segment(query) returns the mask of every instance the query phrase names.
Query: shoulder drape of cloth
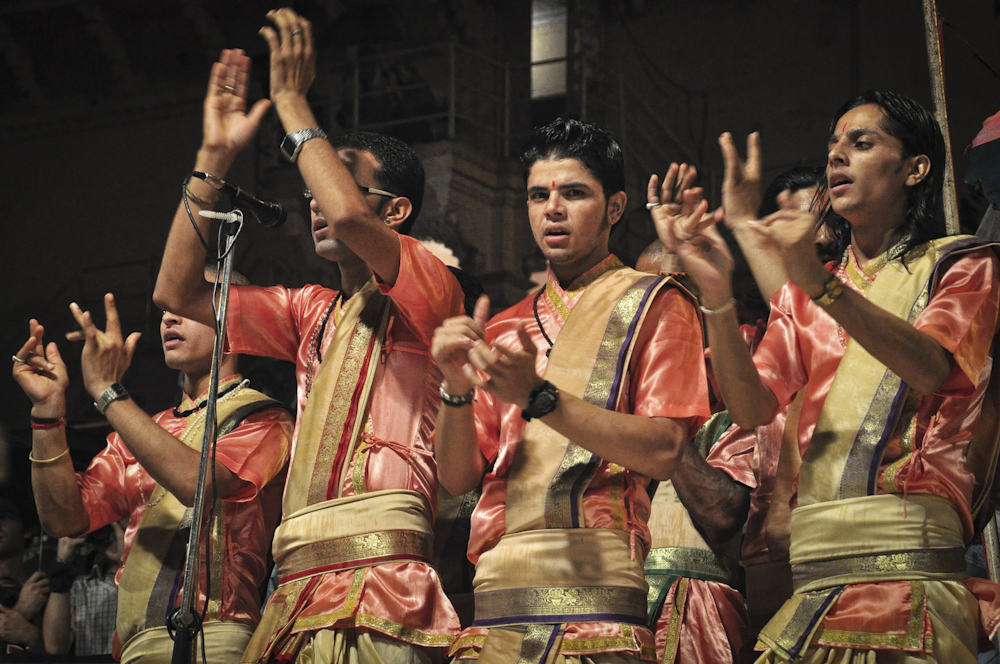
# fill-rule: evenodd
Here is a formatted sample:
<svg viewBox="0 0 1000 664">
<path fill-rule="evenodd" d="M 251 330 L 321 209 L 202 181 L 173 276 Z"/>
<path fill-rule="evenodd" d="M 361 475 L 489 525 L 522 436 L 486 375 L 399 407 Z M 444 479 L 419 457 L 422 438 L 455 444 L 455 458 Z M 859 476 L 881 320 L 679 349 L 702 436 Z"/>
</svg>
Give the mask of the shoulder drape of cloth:
<svg viewBox="0 0 1000 664">
<path fill-rule="evenodd" d="M 849 341 L 802 462 L 799 479 L 799 507 L 792 512 L 791 549 L 795 593 L 760 633 L 760 643 L 784 658 L 792 661 L 805 651 L 821 623 L 848 584 L 910 579 L 922 593 L 923 583 L 964 578 L 963 534 L 957 514 L 948 500 L 930 495 L 875 495 L 882 458 L 904 407 L 909 386 L 853 340 Z M 905 263 L 898 257 L 885 266 L 867 294 L 868 300 L 912 325 L 930 301 L 940 277 L 940 268 L 946 259 L 987 245 L 982 240 L 963 235 L 932 240 Z M 981 421 L 968 447 L 969 465 L 977 480 L 972 505 L 973 516 L 983 507 L 993 482 L 998 450 L 998 372 L 993 372 L 983 403 Z M 923 649 L 924 644 L 922 611 L 905 643 L 871 646 Z"/>
<path fill-rule="evenodd" d="M 518 646 L 502 646 L 492 640 L 506 638 L 508 630 L 490 630 L 479 660 L 505 659 L 540 662 L 558 645 L 562 631 L 560 625 L 567 622 L 616 622 L 644 625 L 646 587 L 642 567 L 643 552 L 636 553 L 626 531 L 587 528 L 581 517 L 583 493 L 602 459 L 535 419 L 525 429 L 521 445 L 512 466 L 507 487 L 506 533 L 495 547 L 480 557 L 475 578 L 476 622 L 477 626 L 529 625 Z M 563 391 L 610 411 L 618 406 L 637 333 L 655 295 L 670 280 L 623 268 L 600 275 L 586 290 L 572 310 L 551 351 L 545 377 Z"/>
<path fill-rule="evenodd" d="M 115 652 L 121 652 L 118 647 L 144 629 L 163 626 L 179 595 L 191 524 L 191 509 L 186 507 L 174 496 L 158 485 L 150 497 L 151 506 L 144 514 L 119 582 Z M 213 520 L 204 530 L 206 542 L 210 545 L 211 560 L 206 561 L 210 577 L 210 595 L 207 599 L 206 622 L 219 620 L 222 558 L 227 537 L 223 500 L 216 501 Z M 230 433 L 247 417 L 262 410 L 282 405 L 259 392 L 243 387 L 217 403 L 217 415 L 220 437 Z M 205 418 L 202 410 L 200 416 L 195 415 L 179 438 L 184 444 L 194 449 L 200 449 L 204 434 Z M 197 585 L 201 582 L 196 578 L 182 581 Z"/>
</svg>

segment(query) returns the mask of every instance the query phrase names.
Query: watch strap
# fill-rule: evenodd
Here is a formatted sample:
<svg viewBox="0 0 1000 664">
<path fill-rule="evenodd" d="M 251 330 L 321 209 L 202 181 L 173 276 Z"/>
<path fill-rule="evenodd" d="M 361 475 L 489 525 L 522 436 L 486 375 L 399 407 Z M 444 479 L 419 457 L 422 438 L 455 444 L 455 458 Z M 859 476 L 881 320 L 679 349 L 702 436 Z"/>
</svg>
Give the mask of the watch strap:
<svg viewBox="0 0 1000 664">
<path fill-rule="evenodd" d="M 843 296 L 845 286 L 835 274 L 830 274 L 823 286 L 823 293 L 817 297 L 811 299 L 819 305 L 825 308 L 839 299 Z"/>
<path fill-rule="evenodd" d="M 443 404 L 452 407 L 460 407 L 472 403 L 474 399 L 475 387 L 467 393 L 462 395 L 455 395 L 451 394 L 446 391 L 444 382 L 442 382 L 439 389 L 439 393 Z"/>
<path fill-rule="evenodd" d="M 129 398 L 129 394 L 125 388 L 118 382 L 114 382 L 104 391 L 98 400 L 93 403 L 100 414 L 104 414 L 111 402 L 121 399 Z"/>
<path fill-rule="evenodd" d="M 321 129 L 317 127 L 313 127 L 287 133 L 282 142 L 280 148 L 282 152 L 289 161 L 295 163 L 302 148 L 305 142 L 314 138 L 327 138 L 327 134 Z"/>
<path fill-rule="evenodd" d="M 558 404 L 559 396 L 559 390 L 550 381 L 544 381 L 529 394 L 528 407 L 522 410 L 521 416 L 526 421 L 536 418 L 542 417 L 554 411 Z"/>
</svg>

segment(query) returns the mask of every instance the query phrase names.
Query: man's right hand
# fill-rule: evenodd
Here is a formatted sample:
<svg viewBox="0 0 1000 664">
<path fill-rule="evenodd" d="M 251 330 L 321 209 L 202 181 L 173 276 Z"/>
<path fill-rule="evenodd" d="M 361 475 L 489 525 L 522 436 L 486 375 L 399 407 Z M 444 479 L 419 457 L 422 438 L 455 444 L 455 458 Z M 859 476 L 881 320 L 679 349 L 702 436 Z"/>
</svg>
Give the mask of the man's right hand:
<svg viewBox="0 0 1000 664">
<path fill-rule="evenodd" d="M 196 170 L 205 170 L 219 176 L 224 174 L 237 156 L 250 142 L 258 130 L 263 117 L 272 104 L 269 99 L 258 100 L 246 113 L 248 84 L 250 69 L 250 59 L 241 49 L 225 49 L 212 68 L 204 103 L 203 128 L 203 139 Z"/>
<path fill-rule="evenodd" d="M 35 318 L 29 321 L 29 338 L 15 355 L 25 362 L 15 361 L 12 370 L 13 377 L 32 402 L 32 414 L 37 417 L 63 417 L 65 413 L 65 393 L 68 382 L 67 369 L 54 342 L 45 346 L 43 339 L 44 329 Z"/>
<path fill-rule="evenodd" d="M 489 296 L 483 295 L 477 300 L 473 317 L 463 316 L 449 318 L 435 331 L 431 347 L 432 356 L 446 382 L 446 390 L 450 393 L 456 395 L 464 394 L 472 390 L 474 385 L 468 373 L 475 371 L 469 362 L 469 352 L 476 342 L 482 343 L 485 337 L 485 326 L 489 316 Z"/>
</svg>

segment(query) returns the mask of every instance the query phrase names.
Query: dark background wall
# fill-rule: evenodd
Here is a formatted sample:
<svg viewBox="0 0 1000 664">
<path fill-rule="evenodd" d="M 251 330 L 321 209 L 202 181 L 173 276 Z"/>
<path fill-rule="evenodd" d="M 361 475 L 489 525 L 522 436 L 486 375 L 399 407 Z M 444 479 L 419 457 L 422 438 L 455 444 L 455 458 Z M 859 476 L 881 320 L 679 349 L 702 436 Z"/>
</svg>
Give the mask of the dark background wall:
<svg viewBox="0 0 1000 664">
<path fill-rule="evenodd" d="M 501 138 L 481 128 L 502 126 L 493 97 L 508 95 L 510 154 L 532 124 L 562 109 L 602 123 L 622 139 L 629 162 L 631 213 L 616 234 L 616 250 L 632 260 L 653 235 L 641 193 L 650 170 L 664 171 L 672 159 L 699 162 L 714 200 L 722 167 L 715 138 L 724 130 L 741 137 L 761 130 L 768 176 L 795 164 L 823 164 L 831 112 L 851 95 L 871 87 L 889 88 L 931 105 L 920 3 L 913 0 L 698 0 L 571 0 L 570 78 L 566 97 L 532 105 L 528 97 L 531 3 L 462 0 L 314 1 L 294 4 L 316 23 L 321 67 L 314 98 L 323 123 L 334 133 L 350 125 L 351 61 L 404 49 L 454 42 L 473 54 L 459 57 L 460 78 L 480 91 L 461 93 L 455 132 L 431 120 L 417 147 L 430 163 L 432 190 L 421 233 L 449 243 L 500 302 L 514 300 L 541 262 L 527 234 L 517 164 L 504 154 Z M 159 314 L 148 299 L 168 226 L 200 138 L 200 107 L 210 64 L 224 46 L 245 48 L 255 59 L 253 94 L 266 95 L 266 51 L 257 32 L 271 3 L 248 1 L 5 0 L 0 9 L 0 180 L 4 197 L 0 263 L 5 289 L 0 318 L 0 348 L 16 350 L 26 337 L 29 316 L 43 320 L 55 340 L 72 327 L 67 307 L 71 300 L 94 309 L 107 289 L 119 295 L 128 328 L 144 331 L 144 340 L 126 383 L 150 412 L 167 407 L 177 400 L 176 376 L 162 366 L 156 327 Z M 952 140 L 959 180 L 968 162 L 964 152 L 984 119 L 998 110 L 998 79 L 973 53 L 1000 68 L 996 3 L 985 0 L 940 0 L 939 12 L 949 23 L 944 40 Z M 299 208 L 279 231 L 248 227 L 236 264 L 259 284 L 336 283 L 336 274 L 313 255 Z M 256 144 L 231 173 L 233 181 L 294 207 L 301 184 L 295 169 L 277 159 L 278 128 L 271 117 Z M 14 455 L 5 467 L 26 475 L 28 402 L 10 378 L 0 379 L 0 421 L 13 435 Z M 74 383 L 69 412 L 78 425 L 70 433 L 83 458 L 100 444 L 100 420 L 79 385 L 77 351 L 61 340 Z M 433 110 L 448 110 L 447 61 L 414 55 L 411 62 L 427 85 Z M 378 96 L 367 109 L 374 114 L 385 101 Z M 968 221 L 974 225 L 978 207 L 968 205 Z"/>
</svg>

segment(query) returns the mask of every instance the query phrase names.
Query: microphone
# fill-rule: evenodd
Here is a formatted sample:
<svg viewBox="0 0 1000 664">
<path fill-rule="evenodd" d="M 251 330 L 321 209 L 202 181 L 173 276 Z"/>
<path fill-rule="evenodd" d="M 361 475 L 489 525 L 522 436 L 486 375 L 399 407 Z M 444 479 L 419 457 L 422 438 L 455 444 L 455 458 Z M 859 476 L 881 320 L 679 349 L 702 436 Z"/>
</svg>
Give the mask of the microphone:
<svg viewBox="0 0 1000 664">
<path fill-rule="evenodd" d="M 278 227 L 284 223 L 286 215 L 284 209 L 280 204 L 261 200 L 243 189 L 209 173 L 194 171 L 192 176 L 205 181 L 228 197 L 234 208 L 240 208 L 254 216 L 260 224 L 266 227 Z"/>
</svg>

